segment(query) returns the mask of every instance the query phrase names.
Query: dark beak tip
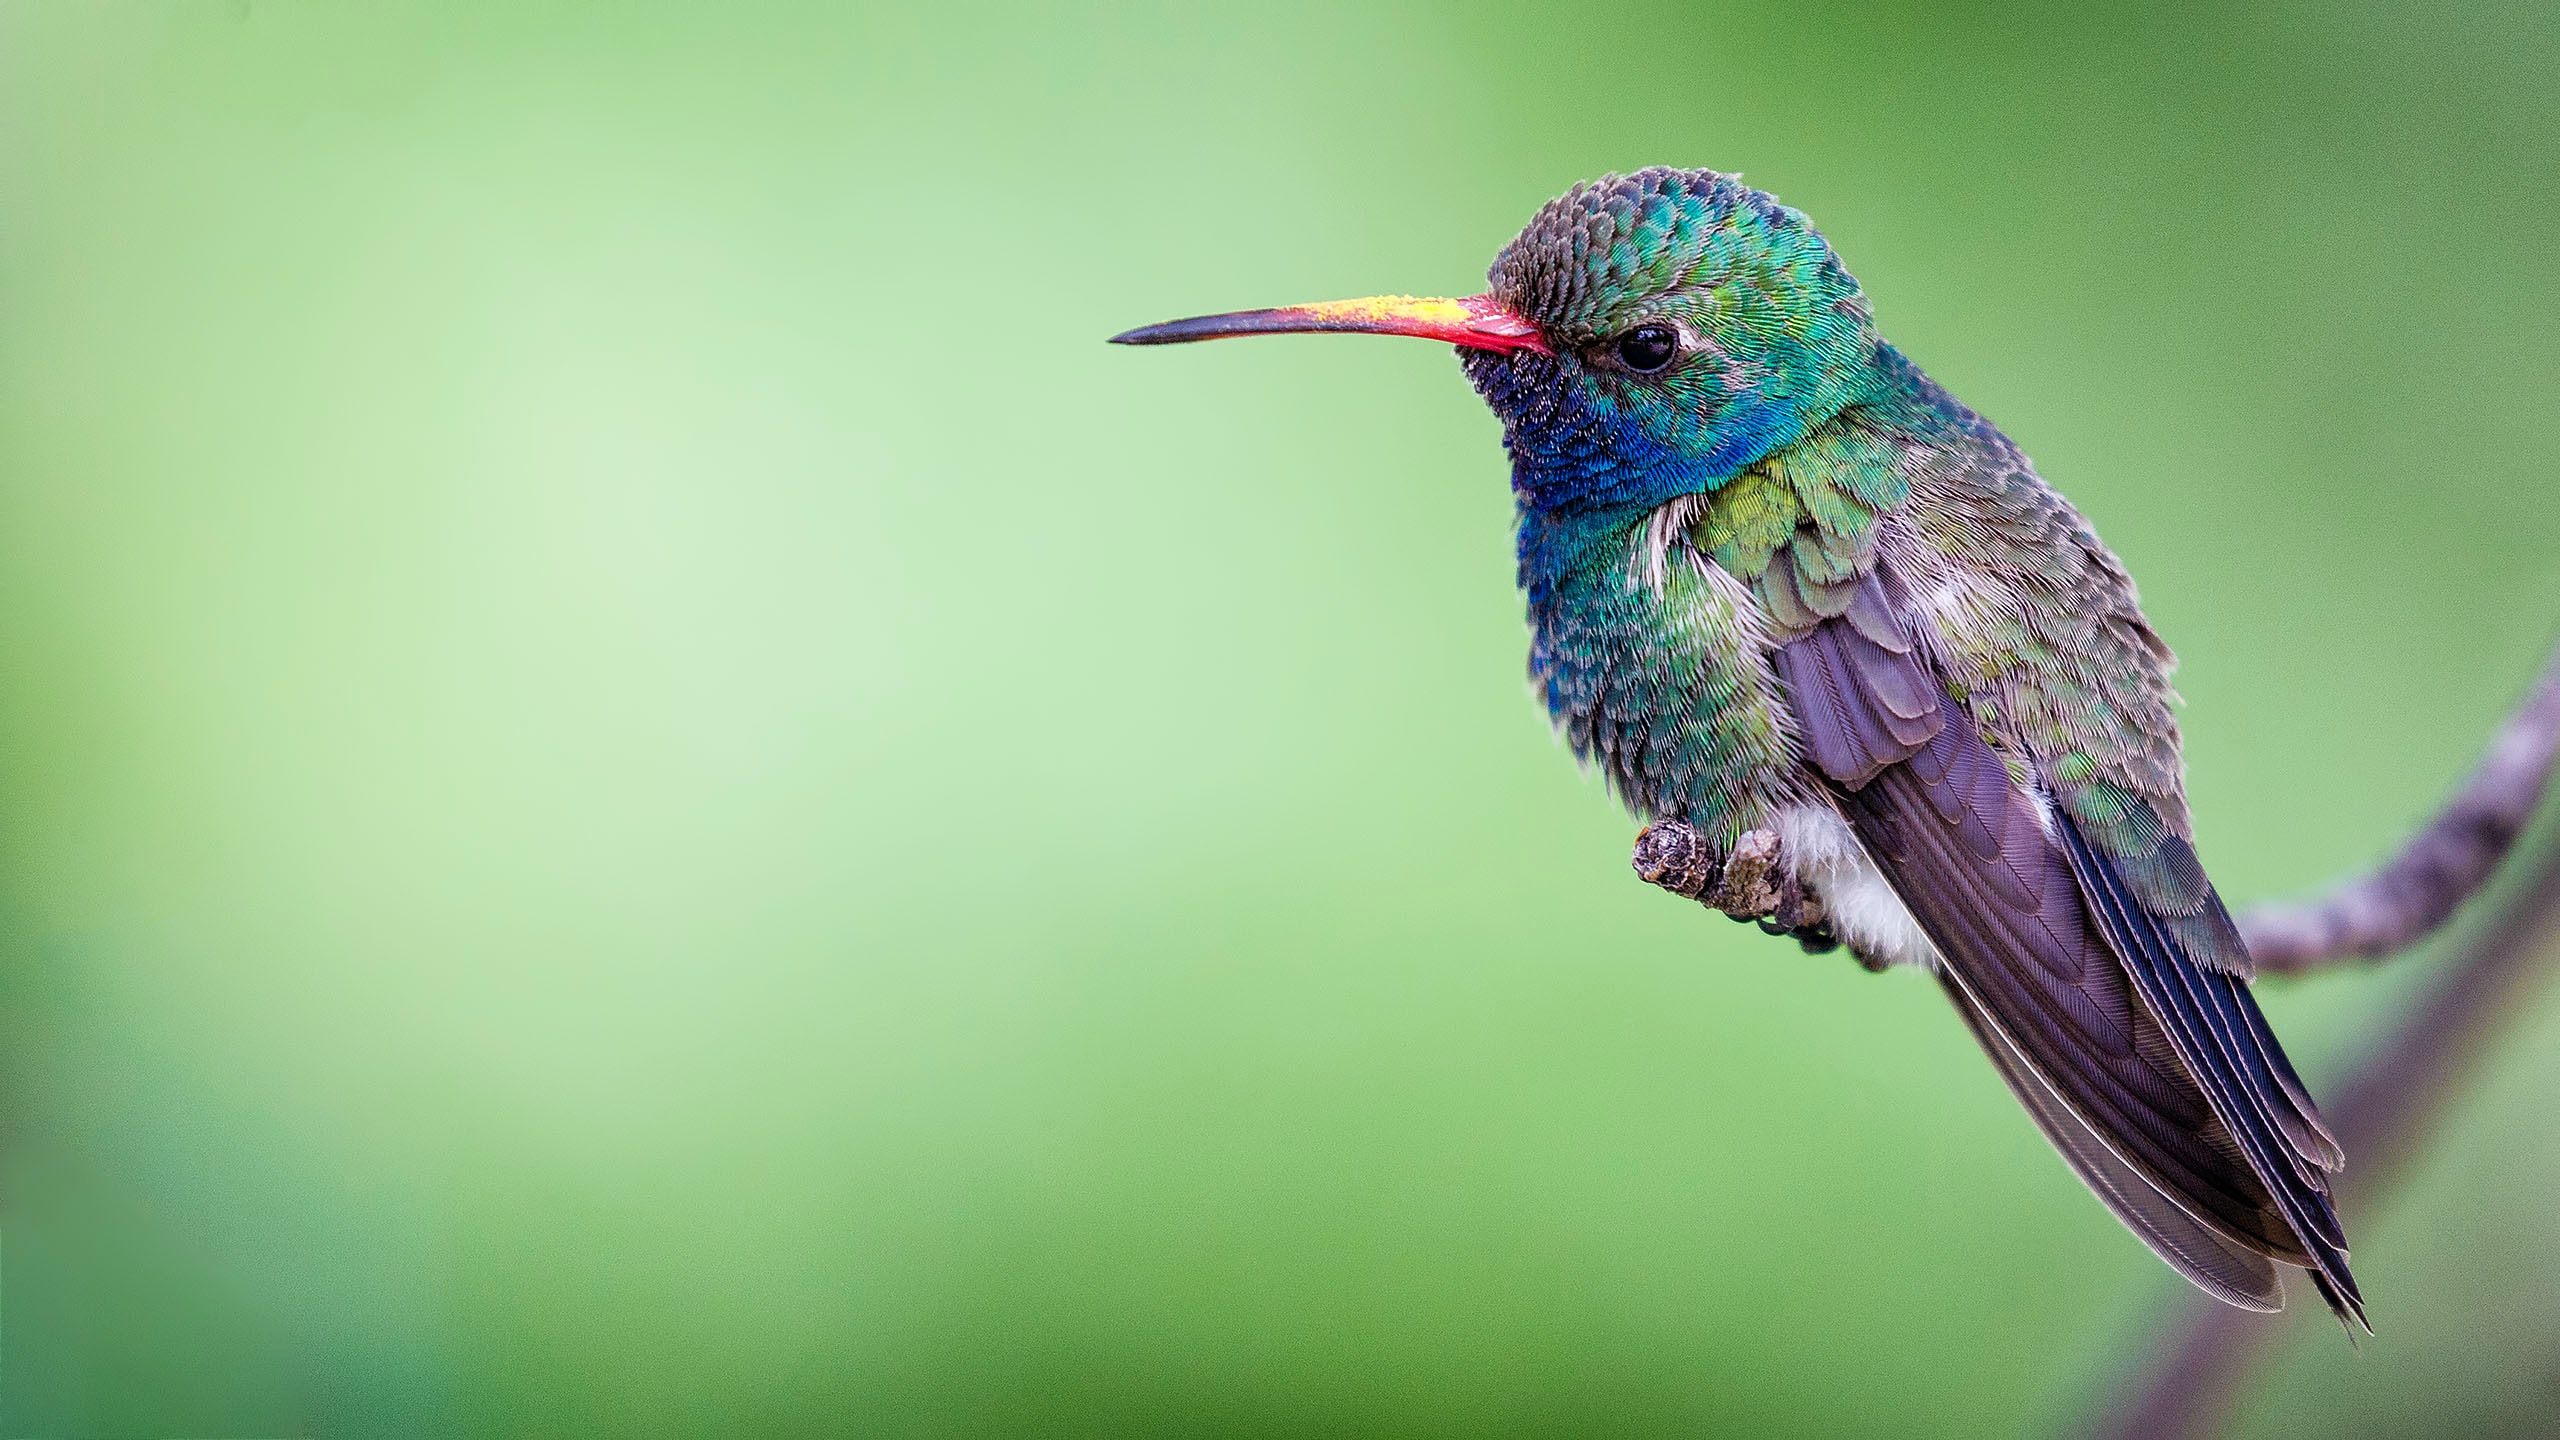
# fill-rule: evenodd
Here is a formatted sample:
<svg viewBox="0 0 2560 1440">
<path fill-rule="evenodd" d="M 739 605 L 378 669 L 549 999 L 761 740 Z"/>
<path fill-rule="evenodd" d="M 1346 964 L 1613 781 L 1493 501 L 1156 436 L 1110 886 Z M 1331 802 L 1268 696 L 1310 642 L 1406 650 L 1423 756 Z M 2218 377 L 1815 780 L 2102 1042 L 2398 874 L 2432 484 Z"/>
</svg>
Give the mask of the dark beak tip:
<svg viewBox="0 0 2560 1440">
<path fill-rule="evenodd" d="M 1197 321 L 1172 321 L 1141 326 L 1110 336 L 1108 344 L 1133 346 L 1156 346 L 1209 337 L 1196 333 Z"/>
<path fill-rule="evenodd" d="M 1131 329 L 1110 337 L 1108 343 L 1133 346 L 1156 346 L 1190 342 L 1241 333 L 1254 333 L 1252 329 L 1236 322 L 1260 312 L 1243 312 L 1242 315 L 1215 315 L 1161 322 Z"/>
</svg>

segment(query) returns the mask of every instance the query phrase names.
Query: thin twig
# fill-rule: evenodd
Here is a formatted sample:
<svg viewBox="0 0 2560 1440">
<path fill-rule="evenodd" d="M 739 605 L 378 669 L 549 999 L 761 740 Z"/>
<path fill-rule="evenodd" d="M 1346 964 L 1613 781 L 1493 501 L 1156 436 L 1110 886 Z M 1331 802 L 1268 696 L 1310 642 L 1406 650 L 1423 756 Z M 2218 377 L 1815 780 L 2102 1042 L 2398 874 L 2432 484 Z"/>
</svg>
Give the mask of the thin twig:
<svg viewBox="0 0 2560 1440">
<path fill-rule="evenodd" d="M 2521 879 L 2504 904 L 2446 960 L 2413 1005 L 2339 1085 L 2323 1110 L 2353 1163 L 2344 1175 L 2343 1203 L 2351 1215 L 2372 1203 L 2413 1156 L 2425 1122 L 2459 1087 L 2551 947 L 2552 932 L 2560 926 L 2560 826 L 2549 836 L 2529 876 Z M 2284 1330 L 2283 1319 L 2234 1309 L 2198 1295 L 2185 1295 L 2145 1360 L 2118 1392 L 2110 1411 L 2087 1433 L 2130 1440 L 2174 1440 L 2217 1433 L 2231 1413 L 2260 1355 Z"/>
<path fill-rule="evenodd" d="M 2438 928 L 2489 878 L 2523 830 L 2540 800 L 2560 749 L 2560 652 L 2556 652 L 2531 695 L 2503 725 L 2468 780 L 2431 822 L 2413 836 L 2394 859 L 2311 905 L 2265 905 L 2251 909 L 2239 922 L 2260 974 L 2297 974 L 2351 958 L 2380 959 L 2404 952 Z"/>
</svg>

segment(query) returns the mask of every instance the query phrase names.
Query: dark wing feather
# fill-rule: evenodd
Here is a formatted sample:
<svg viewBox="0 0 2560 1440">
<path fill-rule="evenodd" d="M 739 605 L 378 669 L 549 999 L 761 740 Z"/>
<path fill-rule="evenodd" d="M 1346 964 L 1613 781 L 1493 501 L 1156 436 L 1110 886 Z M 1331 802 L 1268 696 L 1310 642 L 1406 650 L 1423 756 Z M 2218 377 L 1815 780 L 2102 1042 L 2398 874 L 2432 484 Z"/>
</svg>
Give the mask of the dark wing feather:
<svg viewBox="0 0 2560 1440">
<path fill-rule="evenodd" d="M 2123 1160 L 2063 1101 L 1989 1021 L 1953 976 L 1941 973 L 1940 981 L 1973 1035 L 2051 1144 L 2106 1207 L 2163 1259 L 2214 1297 L 2244 1309 L 2273 1312 L 2281 1308 L 2283 1291 L 2273 1263 L 2262 1254 L 2201 1223 L 2164 1196 L 2157 1186 Z"/>
<path fill-rule="evenodd" d="M 1811 761 L 1827 777 L 1861 842 L 1942 954 L 1961 1011 L 2056 1147 L 2119 1217 L 2183 1274 L 2224 1298 L 2268 1296 L 2253 1266 L 2231 1256 L 2233 1248 L 2316 1269 L 2351 1295 L 2324 1195 L 2316 1207 L 2298 1204 L 2301 1181 L 2284 1155 L 2263 1143 L 2269 1122 L 2245 1104 L 2220 1051 L 2164 1025 L 2159 1006 L 2118 955 L 2112 929 L 2093 925 L 2072 860 L 2048 833 L 2033 801 L 1908 643 L 1852 616 L 1822 623 L 1775 652 Z M 2209 1011 L 2274 1055 L 2273 1040 L 2215 993 L 2171 1017 L 2172 1023 Z M 2151 1188 L 2157 1200 L 2129 1206 L 2118 1199 L 2128 1174 Z M 2271 1061 L 2254 1074 L 2281 1089 L 2291 1073 Z"/>
<path fill-rule="evenodd" d="M 2142 904 L 2112 860 L 2091 846 L 2067 811 L 2055 822 L 2080 883 L 2148 1008 L 2158 1017 L 2190 1074 L 2197 1076 L 2292 1229 L 2310 1252 L 2323 1295 L 2342 1318 L 2368 1331 L 2359 1291 L 2349 1271 L 2344 1236 L 2327 1189 L 2327 1173 L 2343 1161 L 2335 1142 L 2307 1104 L 2301 1086 L 2244 982 L 2226 970 L 2198 964 L 2176 932 Z M 2184 847 L 2186 842 L 2170 835 L 2165 842 Z"/>
</svg>

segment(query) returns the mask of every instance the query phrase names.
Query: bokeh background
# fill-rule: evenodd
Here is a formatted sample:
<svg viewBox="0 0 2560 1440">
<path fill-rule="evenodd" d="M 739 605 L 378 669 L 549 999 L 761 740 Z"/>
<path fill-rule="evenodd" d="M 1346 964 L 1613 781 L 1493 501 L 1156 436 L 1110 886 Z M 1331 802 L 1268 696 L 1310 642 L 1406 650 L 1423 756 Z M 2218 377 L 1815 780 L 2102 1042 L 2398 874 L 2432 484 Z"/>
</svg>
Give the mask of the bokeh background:
<svg viewBox="0 0 2560 1440">
<path fill-rule="evenodd" d="M 1521 5 L 739 7 L 276 5 L 0 8 L 0 1430 L 10 1434 L 1944 1434 L 2066 1426 L 2179 1290 L 2054 1161 L 1926 983 L 1806 956 L 1645 889 L 1625 872 L 1630 827 L 1525 698 L 1498 431 L 1438 347 L 1319 338 L 1128 353 L 1101 338 L 1172 314 L 1390 290 L 1464 293 L 1531 209 L 1575 178 L 1659 161 L 1743 170 L 1827 228 L 1902 346 L 2014 434 L 2123 552 L 2180 653 L 2203 852 L 2235 901 L 2302 893 L 2383 853 L 2462 772 L 2560 628 L 2552 397 L 2560 391 L 2560 21 L 2544 6 Z M 2519 1014 L 2406 1183 L 2360 1220 L 2356 1256 L 2382 1337 L 2359 1350 L 2302 1316 L 2241 1424 L 2249 1435 L 2539 1432 L 2560 1404 L 2560 993 Z M 2424 963 L 2267 989 L 2317 1088 Z"/>
</svg>

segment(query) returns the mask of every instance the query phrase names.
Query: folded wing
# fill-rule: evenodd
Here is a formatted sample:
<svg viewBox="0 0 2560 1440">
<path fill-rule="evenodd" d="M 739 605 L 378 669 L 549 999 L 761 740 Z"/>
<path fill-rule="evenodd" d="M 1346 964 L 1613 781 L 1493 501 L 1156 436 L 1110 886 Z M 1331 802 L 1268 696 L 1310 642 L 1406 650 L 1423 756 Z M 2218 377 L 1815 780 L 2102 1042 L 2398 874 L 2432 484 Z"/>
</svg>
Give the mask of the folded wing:
<svg viewBox="0 0 2560 1440">
<path fill-rule="evenodd" d="M 1807 760 L 1825 777 L 1863 846 L 1944 957 L 1943 983 L 1997 1068 L 2063 1157 L 2120 1220 L 2196 1285 L 2236 1305 L 2272 1309 L 2282 1295 L 2270 1259 L 2310 1269 L 2341 1318 L 2363 1322 L 2324 1177 L 2337 1155 L 2245 988 L 2232 974 L 2198 965 L 2179 932 L 2206 924 L 2201 908 L 2160 917 L 2149 903 L 2167 894 L 2191 902 L 2172 859 L 2143 852 L 2156 871 L 2127 878 L 2115 858 L 2084 840 L 2071 813 L 2048 814 L 1870 596 L 1779 648 L 1775 664 L 1801 728 Z"/>
</svg>

